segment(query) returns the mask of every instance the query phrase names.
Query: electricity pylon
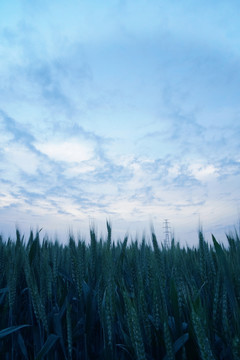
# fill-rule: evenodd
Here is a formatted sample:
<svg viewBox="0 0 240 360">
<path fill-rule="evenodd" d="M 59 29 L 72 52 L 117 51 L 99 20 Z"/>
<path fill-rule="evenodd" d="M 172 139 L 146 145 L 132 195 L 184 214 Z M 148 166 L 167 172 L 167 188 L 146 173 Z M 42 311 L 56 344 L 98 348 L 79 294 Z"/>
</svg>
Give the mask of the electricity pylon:
<svg viewBox="0 0 240 360">
<path fill-rule="evenodd" d="M 169 221 L 168 219 L 164 219 L 164 227 L 163 225 L 165 237 L 164 240 L 164 246 L 165 248 L 169 248 L 170 244 L 170 234 L 171 236 Z"/>
</svg>

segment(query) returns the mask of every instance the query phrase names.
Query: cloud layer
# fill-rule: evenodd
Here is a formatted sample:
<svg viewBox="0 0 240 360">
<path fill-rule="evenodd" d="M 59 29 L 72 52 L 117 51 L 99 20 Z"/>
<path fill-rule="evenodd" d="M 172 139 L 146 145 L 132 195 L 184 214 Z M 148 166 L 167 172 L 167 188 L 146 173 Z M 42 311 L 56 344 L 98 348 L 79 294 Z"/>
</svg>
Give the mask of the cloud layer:
<svg viewBox="0 0 240 360">
<path fill-rule="evenodd" d="M 106 218 L 111 218 L 116 236 L 121 236 L 127 231 L 140 232 L 153 222 L 162 238 L 162 220 L 168 218 L 182 242 L 195 243 L 199 218 L 207 230 L 222 236 L 237 220 L 239 210 L 240 144 L 240 96 L 238 91 L 240 82 L 238 20 L 236 16 L 239 5 L 233 1 L 231 7 L 224 2 L 195 4 L 189 7 L 189 2 L 138 2 L 110 1 L 100 5 L 95 1 L 90 2 L 62 1 L 55 2 L 2 2 L 0 34 L 0 77 L 0 172 L 0 231 L 10 233 L 17 223 L 26 231 L 31 226 L 43 227 L 49 232 L 66 233 L 70 227 L 86 233 L 91 220 L 95 220 L 101 230 Z"/>
</svg>

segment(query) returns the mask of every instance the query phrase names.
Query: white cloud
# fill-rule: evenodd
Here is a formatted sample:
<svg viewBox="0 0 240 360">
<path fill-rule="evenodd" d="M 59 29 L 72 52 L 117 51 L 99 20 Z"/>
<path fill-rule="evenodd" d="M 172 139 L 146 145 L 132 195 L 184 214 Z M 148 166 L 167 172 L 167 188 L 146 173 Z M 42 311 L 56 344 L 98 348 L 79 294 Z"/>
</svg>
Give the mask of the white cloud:
<svg viewBox="0 0 240 360">
<path fill-rule="evenodd" d="M 194 163 L 189 166 L 189 169 L 191 173 L 197 180 L 202 181 L 207 180 L 212 177 L 216 177 L 218 176 L 217 171 L 218 173 L 218 169 L 215 166 L 211 164 L 207 165 L 204 165 L 200 163 Z"/>
<path fill-rule="evenodd" d="M 19 204 L 23 201 L 20 199 L 19 199 L 8 193 L 3 192 L 5 193 L 0 193 L 0 208 L 1 208 L 13 205 Z"/>
<path fill-rule="evenodd" d="M 6 168 L 16 170 L 16 169 L 21 170 L 30 175 L 32 175 L 36 173 L 39 164 L 39 160 L 38 157 L 23 145 L 17 144 L 13 144 L 5 146 L 4 150 L 5 158 L 6 158 L 5 165 Z"/>
<path fill-rule="evenodd" d="M 168 176 L 169 174 L 170 178 L 174 178 L 179 175 L 181 174 L 181 168 L 179 164 L 173 164 L 170 168 L 169 166 L 168 172 Z"/>
<path fill-rule="evenodd" d="M 95 170 L 95 166 L 91 165 L 93 164 L 85 163 L 81 163 L 83 164 L 79 164 L 76 166 L 70 166 L 64 173 L 67 179 L 68 178 L 73 178 L 83 174 L 86 174 Z"/>
<path fill-rule="evenodd" d="M 63 161 L 69 163 L 80 163 L 84 161 L 90 160 L 94 155 L 94 148 L 92 144 L 85 142 L 81 142 L 74 139 L 69 139 L 64 141 L 52 142 L 51 141 L 43 143 L 36 143 L 35 145 L 38 150 L 49 157 L 51 159 L 57 161 Z"/>
</svg>

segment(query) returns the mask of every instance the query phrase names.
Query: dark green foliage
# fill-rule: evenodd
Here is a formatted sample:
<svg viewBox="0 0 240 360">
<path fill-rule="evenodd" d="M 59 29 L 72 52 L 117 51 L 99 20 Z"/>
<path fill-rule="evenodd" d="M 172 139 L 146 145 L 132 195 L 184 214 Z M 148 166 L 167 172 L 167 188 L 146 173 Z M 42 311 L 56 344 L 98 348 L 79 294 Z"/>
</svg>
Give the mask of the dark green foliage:
<svg viewBox="0 0 240 360">
<path fill-rule="evenodd" d="M 77 243 L 71 235 L 67 246 L 45 239 L 41 241 L 38 231 L 34 237 L 33 231 L 26 243 L 18 230 L 16 234 L 16 241 L 9 239 L 6 243 L 0 236 L 0 351 L 1 359 L 74 359 L 117 359 L 121 360 L 140 359 L 154 360 L 161 359 L 168 360 L 203 359 L 236 360 L 240 358 L 240 244 L 238 233 L 227 235 L 229 245 L 227 249 L 218 243 L 213 235 L 211 247 L 205 240 L 202 231 L 199 232 L 199 248 L 181 248 L 173 239 L 170 248 L 162 247 L 158 242 L 154 231 L 152 231 L 152 246 L 147 244 L 144 237 L 141 242 L 129 242 L 127 236 L 124 241 L 115 243 L 112 237 L 111 225 L 107 221 L 107 238 L 98 240 L 95 231 L 91 228 L 89 245 L 80 239 Z"/>
</svg>

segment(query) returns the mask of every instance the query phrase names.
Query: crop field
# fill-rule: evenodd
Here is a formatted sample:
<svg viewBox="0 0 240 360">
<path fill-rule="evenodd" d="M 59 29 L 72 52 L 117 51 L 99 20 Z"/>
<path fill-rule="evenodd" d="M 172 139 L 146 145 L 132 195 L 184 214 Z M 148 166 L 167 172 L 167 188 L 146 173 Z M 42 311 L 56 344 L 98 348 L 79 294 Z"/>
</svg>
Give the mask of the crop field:
<svg viewBox="0 0 240 360">
<path fill-rule="evenodd" d="M 181 247 L 172 239 L 171 245 L 166 248 L 159 243 L 153 230 L 150 240 L 140 239 L 133 241 L 127 238 L 115 242 L 111 235 L 111 227 L 108 222 L 106 239 L 98 238 L 94 229 L 90 229 L 90 243 L 86 244 L 83 240 L 70 237 L 67 245 L 45 239 L 41 240 L 39 233 L 30 232 L 29 238 L 25 239 L 17 229 L 15 239 L 0 239 L 0 358 L 8 360 L 27 359 L 40 360 L 74 359 L 159 360 L 187 359 L 196 360 L 207 360 L 218 359 L 223 360 L 240 359 L 240 241 L 238 232 L 227 235 L 228 246 L 224 247 L 212 235 L 212 244 L 207 243 L 204 239 L 202 231 L 199 231 L 199 244 L 197 248 Z"/>
</svg>

